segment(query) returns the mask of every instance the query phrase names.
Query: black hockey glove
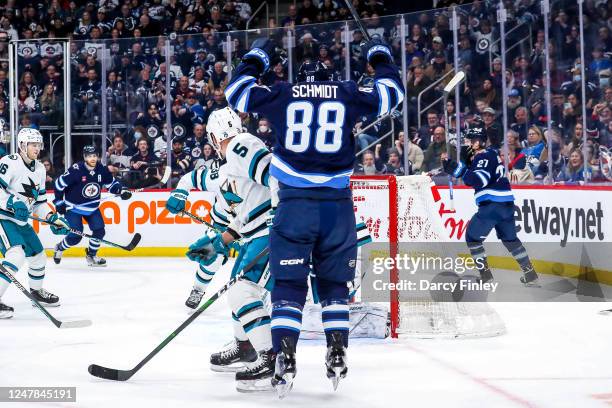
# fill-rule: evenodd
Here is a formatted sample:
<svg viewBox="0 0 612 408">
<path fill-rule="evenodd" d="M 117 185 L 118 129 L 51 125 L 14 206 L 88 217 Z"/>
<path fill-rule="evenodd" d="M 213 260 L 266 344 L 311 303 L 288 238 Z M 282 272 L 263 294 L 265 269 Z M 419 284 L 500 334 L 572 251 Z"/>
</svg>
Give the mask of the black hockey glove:
<svg viewBox="0 0 612 408">
<path fill-rule="evenodd" d="M 274 42 L 266 38 L 261 38 L 254 41 L 252 45 L 251 49 L 248 53 L 243 56 L 242 61 L 245 62 L 253 62 L 258 66 L 261 73 L 265 73 L 269 69 L 271 60 L 274 56 L 275 51 L 275 47 Z"/>
<path fill-rule="evenodd" d="M 56 209 L 56 212 L 62 215 L 64 215 L 65 214 L 67 210 L 67 206 L 65 202 L 62 200 L 54 200 L 54 204 Z"/>
<path fill-rule="evenodd" d="M 386 63 L 391 63 L 393 60 L 389 46 L 380 38 L 374 38 L 367 42 L 365 46 L 367 50 L 366 54 L 367 60 L 374 69 L 376 69 L 376 65 L 381 62 Z"/>
<path fill-rule="evenodd" d="M 443 168 L 447 174 L 451 175 L 456 178 L 460 178 L 464 175 L 467 170 L 467 168 L 462 162 L 458 163 L 451 159 L 447 159 L 442 161 Z"/>
<path fill-rule="evenodd" d="M 123 200 L 127 200 L 131 198 L 132 196 L 132 192 L 129 190 L 125 188 L 121 190 L 120 197 Z"/>
<path fill-rule="evenodd" d="M 469 167 L 472 162 L 473 156 L 474 156 L 474 152 L 470 145 L 462 145 L 460 151 L 460 157 L 462 162 L 466 164 Z"/>
</svg>

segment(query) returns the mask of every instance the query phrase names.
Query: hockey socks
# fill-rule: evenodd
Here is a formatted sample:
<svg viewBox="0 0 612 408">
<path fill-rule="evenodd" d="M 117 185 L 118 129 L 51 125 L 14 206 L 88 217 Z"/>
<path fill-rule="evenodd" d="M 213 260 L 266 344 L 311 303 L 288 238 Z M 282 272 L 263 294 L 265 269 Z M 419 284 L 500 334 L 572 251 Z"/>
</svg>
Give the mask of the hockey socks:
<svg viewBox="0 0 612 408">
<path fill-rule="evenodd" d="M 292 338 L 293 344 L 297 344 L 302 324 L 302 312 L 303 306 L 295 302 L 285 301 L 273 302 L 271 329 L 272 335 L 273 350 L 277 353 L 281 351 L 281 342 L 284 337 Z"/>
<path fill-rule="evenodd" d="M 333 339 L 331 335 L 340 333 L 344 347 L 348 347 L 349 323 L 349 307 L 346 300 L 334 299 L 322 302 L 322 322 L 326 337 L 328 347 L 333 344 Z"/>
<path fill-rule="evenodd" d="M 276 280 L 271 296 L 272 304 L 272 319 L 271 326 L 273 350 L 278 354 L 281 350 L 281 342 L 284 337 L 291 338 L 294 345 L 297 345 L 298 340 L 302 324 L 302 312 L 308 290 L 308 286 L 306 278 L 303 280 Z"/>
</svg>

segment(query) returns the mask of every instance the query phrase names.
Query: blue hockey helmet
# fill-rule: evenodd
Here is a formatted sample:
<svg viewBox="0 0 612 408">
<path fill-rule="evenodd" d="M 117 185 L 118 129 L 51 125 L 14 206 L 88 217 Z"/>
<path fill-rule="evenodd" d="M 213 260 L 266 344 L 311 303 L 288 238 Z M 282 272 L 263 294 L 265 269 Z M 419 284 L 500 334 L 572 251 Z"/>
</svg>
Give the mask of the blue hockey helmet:
<svg viewBox="0 0 612 408">
<path fill-rule="evenodd" d="M 82 150 L 83 156 L 84 158 L 90 155 L 99 155 L 97 148 L 93 145 L 87 145 L 83 147 L 83 152 Z"/>
<path fill-rule="evenodd" d="M 297 77 L 297 82 L 331 81 L 333 75 L 326 65 L 319 61 L 307 59 L 302 64 L 299 69 Z"/>
</svg>

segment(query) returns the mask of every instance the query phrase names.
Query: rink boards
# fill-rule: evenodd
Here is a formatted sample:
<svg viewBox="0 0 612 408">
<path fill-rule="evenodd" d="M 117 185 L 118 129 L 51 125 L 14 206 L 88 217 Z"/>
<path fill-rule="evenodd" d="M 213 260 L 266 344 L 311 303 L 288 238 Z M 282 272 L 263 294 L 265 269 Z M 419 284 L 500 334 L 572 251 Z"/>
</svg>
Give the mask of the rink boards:
<svg viewBox="0 0 612 408">
<path fill-rule="evenodd" d="M 612 259 L 608 256 L 598 256 L 597 252 L 603 246 L 590 244 L 612 242 L 612 187 L 522 186 L 514 188 L 515 200 L 515 215 L 519 237 L 525 242 L 537 242 L 558 243 L 559 247 L 565 247 L 568 242 L 584 242 L 586 247 L 595 252 L 591 254 L 592 267 L 607 274 L 612 268 Z M 115 248 L 102 247 L 100 253 L 104 256 L 183 256 L 187 246 L 201 236 L 204 227 L 191 219 L 170 214 L 164 208 L 169 190 L 153 190 L 135 193 L 131 200 L 125 201 L 115 198 L 103 201 L 100 206 L 106 223 L 106 239 L 127 244 L 131 235 L 138 232 L 142 235 L 142 241 L 134 251 L 128 252 Z M 452 240 L 463 241 L 468 221 L 476 209 L 471 188 L 454 188 L 454 202 L 455 212 L 451 211 L 448 187 L 439 187 L 432 192 L 439 217 Z M 188 208 L 194 213 L 210 220 L 209 213 L 214 194 L 194 190 L 189 197 Z M 39 233 L 45 248 L 52 249 L 59 238 L 52 235 L 48 227 L 35 222 L 34 227 Z M 569 249 L 565 260 L 556 253 L 554 259 L 546 259 L 546 254 L 531 255 L 542 262 L 564 263 L 575 256 Z M 76 255 L 81 256 L 87 241 L 83 240 L 78 247 L 66 252 L 66 256 Z M 499 260 L 492 252 L 493 259 L 500 263 L 497 267 L 512 268 L 512 264 L 500 254 Z M 612 271 L 609 278 L 604 276 L 604 281 L 612 282 Z M 496 241 L 492 233 L 488 241 Z"/>
</svg>

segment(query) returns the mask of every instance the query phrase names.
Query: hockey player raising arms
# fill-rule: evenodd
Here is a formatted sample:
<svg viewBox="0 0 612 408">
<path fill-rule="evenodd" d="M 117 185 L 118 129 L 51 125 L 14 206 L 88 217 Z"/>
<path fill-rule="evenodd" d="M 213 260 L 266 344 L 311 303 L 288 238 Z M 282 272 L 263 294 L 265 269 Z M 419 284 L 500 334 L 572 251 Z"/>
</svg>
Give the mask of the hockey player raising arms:
<svg viewBox="0 0 612 408">
<path fill-rule="evenodd" d="M 398 67 L 393 64 L 389 47 L 376 39 L 367 44 L 367 60 L 375 70 L 374 87 L 370 90 L 360 90 L 354 81 L 330 81 L 331 76 L 325 66 L 316 63 L 304 64 L 301 74 L 304 82 L 296 84 L 280 83 L 269 88 L 257 85 L 257 81 L 269 68 L 273 45 L 269 40 L 257 40 L 236 70 L 225 92 L 229 105 L 240 112 L 256 112 L 268 118 L 279 134 L 274 144 L 269 174 L 279 181 L 278 204 L 270 233 L 270 266 L 275 282 L 272 292 L 272 340 L 277 357 L 273 384 L 282 398 L 290 390 L 296 371 L 296 346 L 301 328 L 302 312 L 306 299 L 310 259 L 317 279 L 318 294 L 322 305 L 322 318 L 327 340 L 326 373 L 336 387 L 340 379 L 347 375 L 346 352 L 349 330 L 348 282 L 354 278 L 357 249 L 354 212 L 349 182 L 354 166 L 355 141 L 351 131 L 359 118 L 374 113 L 380 116 L 390 113 L 405 97 Z"/>
<path fill-rule="evenodd" d="M 106 186 L 111 194 L 119 195 L 124 200 L 130 199 L 132 193 L 113 177 L 107 167 L 99 163 L 99 156 L 95 146 L 89 145 L 83 148 L 83 161 L 74 164 L 63 174 L 55 180 L 55 198 L 54 203 L 58 213 L 65 215 L 72 228 L 83 231 L 83 217 L 87 220 L 90 229 L 94 238 L 90 239 L 88 248 L 86 252 L 86 260 L 89 266 L 106 266 L 106 260 L 97 256 L 100 245 L 100 241 L 105 235 L 105 225 L 99 208 L 102 186 Z M 71 233 L 56 245 L 53 259 L 56 264 L 60 264 L 63 251 L 78 244 L 81 240 L 81 236 Z"/>
<path fill-rule="evenodd" d="M 51 211 L 48 205 L 45 187 L 46 172 L 44 167 L 37 159 L 43 147 L 43 137 L 37 129 L 24 128 L 19 131 L 17 138 L 19 153 L 6 156 L 0 159 L 0 250 L 4 257 L 1 264 L 15 274 L 27 259 L 29 266 L 28 272 L 30 291 L 33 297 L 44 306 L 59 306 L 59 298 L 42 288 L 45 272 L 46 256 L 41 242 L 32 227 L 28 222 L 28 218 L 32 212 L 52 223 L 51 230 L 56 234 L 67 234 L 69 226 L 64 218 Z M 2 303 L 1 298 L 12 281 L 0 271 L 0 318 L 11 318 L 15 309 Z"/>
<path fill-rule="evenodd" d="M 497 150 L 486 147 L 487 136 L 483 127 L 478 126 L 470 129 L 465 137 L 471 141 L 472 157 L 467 159 L 468 163 L 458 163 L 442 154 L 444 170 L 456 178 L 462 178 L 465 184 L 474 188 L 475 192 L 475 198 L 478 210 L 469 222 L 466 232 L 466 240 L 471 254 L 477 265 L 483 265 L 479 270 L 482 282 L 492 281 L 493 277 L 487 263 L 483 242 L 492 229 L 496 230 L 497 236 L 521 267 L 523 274 L 519 281 L 528 286 L 537 285 L 538 276 L 531 263 L 528 255 L 522 243 L 517 236 L 514 218 L 514 198 L 509 181 L 505 175 L 505 168 Z"/>
<path fill-rule="evenodd" d="M 268 230 L 266 219 L 271 209 L 269 182 L 269 171 L 271 155 L 261 140 L 247 133 L 243 133 L 240 117 L 228 107 L 212 112 L 207 125 L 208 135 L 218 153 L 226 162 L 218 169 L 193 171 L 183 177 L 167 202 L 169 212 L 176 213 L 183 211 L 188 192 L 192 188 L 210 191 L 218 191 L 233 211 L 234 217 L 223 234 L 210 229 L 207 234 L 189 247 L 188 258 L 198 262 L 209 274 L 208 281 L 218 269 L 229 250 L 228 245 L 237 238 L 242 240 L 241 250 L 232 271 L 232 277 L 237 274 L 268 246 Z M 263 297 L 272 284 L 268 267 L 268 257 L 264 256 L 227 292 L 234 322 L 235 342 L 225 351 L 211 356 L 212 369 L 221 370 L 236 362 L 246 362 L 247 370 L 236 372 L 237 390 L 242 391 L 251 391 L 271 389 L 275 355 L 272 349 L 269 313 L 264 307 Z"/>
</svg>

